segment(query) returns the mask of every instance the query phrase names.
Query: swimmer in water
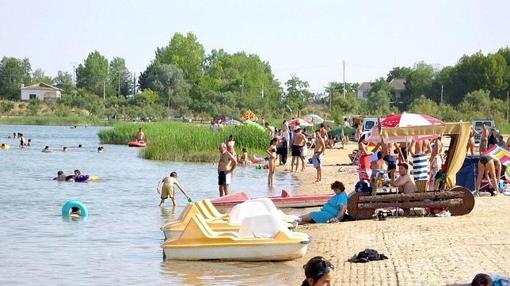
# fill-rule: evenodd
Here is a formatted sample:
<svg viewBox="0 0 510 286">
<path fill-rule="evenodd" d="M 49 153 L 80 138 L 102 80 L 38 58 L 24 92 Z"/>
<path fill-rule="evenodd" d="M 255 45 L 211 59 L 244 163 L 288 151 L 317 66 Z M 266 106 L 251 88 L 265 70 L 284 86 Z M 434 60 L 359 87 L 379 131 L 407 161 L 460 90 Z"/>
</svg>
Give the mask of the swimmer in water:
<svg viewBox="0 0 510 286">
<path fill-rule="evenodd" d="M 81 216 L 81 210 L 77 207 L 72 207 L 71 210 L 70 217 L 73 218 L 80 218 Z"/>
<path fill-rule="evenodd" d="M 41 151 L 44 153 L 48 153 L 52 152 L 52 151 L 49 146 L 45 146 L 43 150 Z"/>
<path fill-rule="evenodd" d="M 68 147 L 66 147 L 64 146 L 62 150 L 63 152 L 67 152 L 68 151 Z"/>
<path fill-rule="evenodd" d="M 60 169 L 57 173 L 57 177 L 55 179 L 58 181 L 66 181 L 67 175 L 61 170 Z"/>
</svg>

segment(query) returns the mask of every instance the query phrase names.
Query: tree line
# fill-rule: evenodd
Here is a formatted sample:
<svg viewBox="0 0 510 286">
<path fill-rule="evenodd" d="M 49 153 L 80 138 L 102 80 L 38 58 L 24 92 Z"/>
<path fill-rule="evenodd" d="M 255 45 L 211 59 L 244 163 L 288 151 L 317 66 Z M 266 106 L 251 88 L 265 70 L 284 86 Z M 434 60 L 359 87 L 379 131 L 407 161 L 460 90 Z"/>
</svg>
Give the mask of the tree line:
<svg viewBox="0 0 510 286">
<path fill-rule="evenodd" d="M 386 76 L 372 81 L 367 101 L 357 98 L 358 83 L 346 83 L 332 82 L 325 88 L 325 95 L 310 92 L 308 83 L 294 75 L 282 85 L 275 77 L 269 63 L 261 59 L 258 55 L 241 52 L 229 53 L 222 49 L 214 49 L 208 53 L 193 33 L 175 33 L 166 46 L 156 48 L 154 57 L 141 74 L 135 75 L 127 69 L 125 59 L 117 56 L 110 60 L 96 51 L 91 52 L 73 73 L 59 70 L 55 78 L 47 76 L 42 69 L 32 70 L 29 60 L 3 57 L 0 63 L 0 98 L 17 100 L 20 86 L 41 82 L 54 85 L 62 89 L 64 94 L 58 111 L 65 115 L 75 108 L 82 108 L 97 116 L 122 115 L 150 116 L 163 119 L 171 115 L 192 115 L 206 117 L 221 115 L 237 116 L 248 108 L 267 118 L 279 118 L 287 116 L 297 116 L 303 112 L 320 112 L 326 116 L 331 115 L 338 120 L 343 116 L 351 114 L 363 114 L 384 115 L 395 112 L 408 111 L 427 113 L 449 120 L 469 120 L 473 118 L 494 118 L 500 124 L 508 124 L 510 76 L 510 48 L 503 48 L 494 53 L 484 54 L 480 52 L 462 56 L 455 65 L 441 68 L 422 62 L 417 63 L 412 67 L 394 67 Z M 397 98 L 389 85 L 392 79 L 405 79 L 405 91 Z"/>
</svg>

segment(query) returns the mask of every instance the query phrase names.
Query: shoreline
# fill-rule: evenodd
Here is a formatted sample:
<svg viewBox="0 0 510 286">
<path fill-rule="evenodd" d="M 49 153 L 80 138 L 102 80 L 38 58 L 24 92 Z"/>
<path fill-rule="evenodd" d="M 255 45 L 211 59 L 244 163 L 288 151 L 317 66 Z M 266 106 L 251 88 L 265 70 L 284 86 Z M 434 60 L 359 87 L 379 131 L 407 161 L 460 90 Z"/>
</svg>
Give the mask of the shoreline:
<svg viewBox="0 0 510 286">
<path fill-rule="evenodd" d="M 296 276 L 287 278 L 286 285 L 300 285 L 305 277 L 302 267 L 313 256 L 323 256 L 335 265 L 335 285 L 468 285 L 477 273 L 495 273 L 510 276 L 510 260 L 505 258 L 510 254 L 510 229 L 506 220 L 510 215 L 510 197 L 499 195 L 495 197 L 476 197 L 475 209 L 468 215 L 453 217 L 388 217 L 386 221 L 367 220 L 329 224 L 311 224 L 298 226 L 297 231 L 307 233 L 313 238 L 305 256 L 292 262 L 297 272 Z M 319 183 L 313 183 L 315 179 L 315 169 L 309 164 L 304 172 L 296 173 L 299 184 L 297 194 L 330 193 L 329 186 L 335 179 L 344 182 L 347 192 L 352 192 L 357 181 L 355 166 L 346 166 L 350 161 L 347 155 L 357 147 L 354 143 L 350 143 L 343 149 L 327 149 L 322 171 L 323 181 Z M 390 259 L 356 264 L 347 261 L 350 257 L 367 248 L 371 248 L 385 254 Z M 308 212 L 314 209 L 304 209 Z"/>
</svg>

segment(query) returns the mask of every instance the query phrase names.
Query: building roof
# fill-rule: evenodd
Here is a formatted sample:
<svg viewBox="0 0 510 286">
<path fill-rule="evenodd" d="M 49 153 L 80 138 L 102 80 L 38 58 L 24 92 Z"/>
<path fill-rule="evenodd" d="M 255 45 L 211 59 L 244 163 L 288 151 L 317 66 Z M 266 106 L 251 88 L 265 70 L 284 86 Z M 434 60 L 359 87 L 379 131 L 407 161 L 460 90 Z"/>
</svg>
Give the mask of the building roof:
<svg viewBox="0 0 510 286">
<path fill-rule="evenodd" d="M 397 91 L 403 91 L 407 88 L 405 86 L 406 80 L 402 78 L 395 78 L 391 80 L 389 84 L 392 90 Z"/>
<path fill-rule="evenodd" d="M 369 82 L 363 82 L 358 88 L 358 90 L 368 91 L 367 92 L 371 89 L 371 83 Z"/>
<path fill-rule="evenodd" d="M 48 90 L 61 91 L 61 89 L 45 83 L 39 82 L 39 83 L 24 87 L 21 88 L 21 90 Z"/>
</svg>

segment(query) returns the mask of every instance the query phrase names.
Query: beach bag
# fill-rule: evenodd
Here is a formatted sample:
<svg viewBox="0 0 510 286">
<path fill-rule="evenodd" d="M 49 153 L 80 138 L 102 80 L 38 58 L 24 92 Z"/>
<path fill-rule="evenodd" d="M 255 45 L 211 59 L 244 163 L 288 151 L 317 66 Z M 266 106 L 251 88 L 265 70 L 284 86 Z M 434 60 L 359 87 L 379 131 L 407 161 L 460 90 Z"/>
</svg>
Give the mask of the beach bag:
<svg viewBox="0 0 510 286">
<path fill-rule="evenodd" d="M 352 257 L 349 261 L 355 263 L 365 263 L 371 261 L 383 260 L 388 259 L 388 257 L 381 253 L 379 253 L 375 250 L 371 249 L 364 249 L 366 250 L 360 252 L 356 255 Z"/>
</svg>

